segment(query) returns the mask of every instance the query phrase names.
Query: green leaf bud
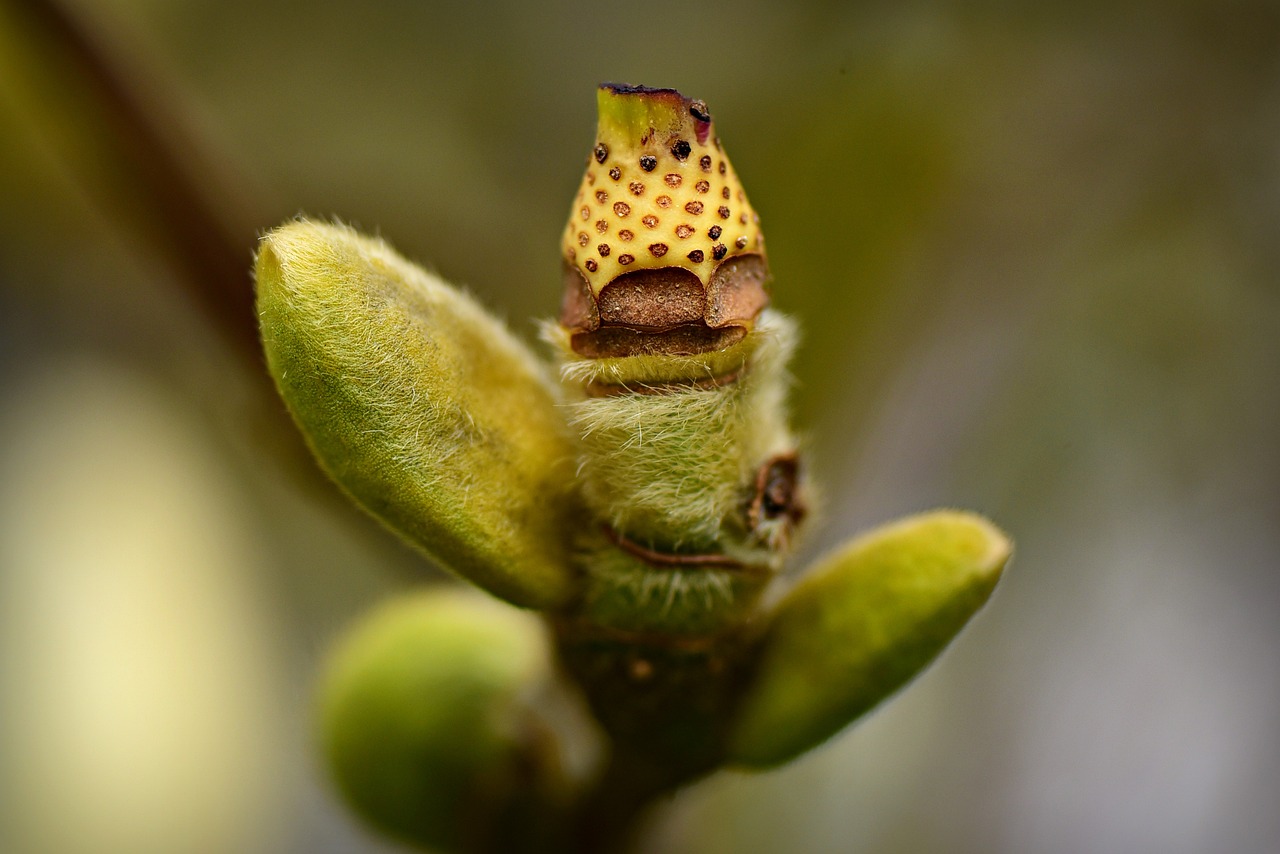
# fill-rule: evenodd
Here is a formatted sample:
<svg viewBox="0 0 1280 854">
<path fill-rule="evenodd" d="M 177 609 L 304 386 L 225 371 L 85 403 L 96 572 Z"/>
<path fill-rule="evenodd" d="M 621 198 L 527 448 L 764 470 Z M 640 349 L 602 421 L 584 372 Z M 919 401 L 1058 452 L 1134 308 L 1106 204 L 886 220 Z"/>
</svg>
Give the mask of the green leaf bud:
<svg viewBox="0 0 1280 854">
<path fill-rule="evenodd" d="M 573 450 L 549 383 L 534 355 L 470 298 L 399 256 L 384 243 L 339 226 L 298 220 L 265 235 L 255 264 L 261 329 L 269 368 L 285 401 L 324 469 L 365 509 L 446 566 L 494 594 L 524 607 L 554 608 L 573 594 L 566 538 L 574 497 Z"/>
<path fill-rule="evenodd" d="M 337 786 L 354 810 L 379 830 L 398 839 L 439 851 L 476 850 L 479 834 L 498 833 L 498 819 L 552 789 L 551 771 L 531 736 L 536 730 L 521 699 L 550 669 L 544 629 L 536 618 L 464 590 L 418 594 L 391 602 L 364 619 L 336 647 L 327 668 L 320 696 L 319 728 L 324 755 Z"/>
<path fill-rule="evenodd" d="M 987 599 L 1011 553 L 1011 542 L 989 522 L 973 514 L 940 511 L 901 520 L 858 538 L 821 561 L 780 603 L 763 638 L 762 657 L 736 720 L 729 750 L 730 761 L 749 766 L 770 766 L 782 763 L 821 743 L 894 692 L 935 658 Z"/>
</svg>

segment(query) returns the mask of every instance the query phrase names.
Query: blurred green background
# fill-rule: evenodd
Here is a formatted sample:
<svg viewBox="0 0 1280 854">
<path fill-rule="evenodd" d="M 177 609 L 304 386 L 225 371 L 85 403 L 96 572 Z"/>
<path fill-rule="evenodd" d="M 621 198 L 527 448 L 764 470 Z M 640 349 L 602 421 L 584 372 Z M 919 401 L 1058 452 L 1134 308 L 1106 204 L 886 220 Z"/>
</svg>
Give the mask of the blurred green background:
<svg viewBox="0 0 1280 854">
<path fill-rule="evenodd" d="M 673 87 L 706 100 L 768 234 L 776 305 L 803 323 L 794 410 L 825 500 L 799 561 L 900 513 L 942 505 L 985 511 L 1016 537 L 1018 556 L 990 605 L 939 664 L 855 730 L 778 773 L 716 776 L 670 803 L 652 828 L 654 852 L 1260 852 L 1280 850 L 1280 33 L 1280 7 L 1264 0 L 1025 4 L 1007 2 L 355 3 L 222 0 L 78 0 L 65 6 L 139 97 L 213 218 L 204 218 L 114 115 L 99 86 L 25 0 L 0 0 L 0 849 L 8 854 L 393 851 L 354 825 L 328 790 L 310 749 L 308 695 L 327 644 L 357 613 L 410 584 L 449 582 L 343 503 L 315 473 L 264 379 L 244 298 L 255 233 L 301 211 L 356 223 L 474 292 L 525 337 L 558 308 L 558 236 L 594 133 L 594 86 L 604 79 Z"/>
</svg>

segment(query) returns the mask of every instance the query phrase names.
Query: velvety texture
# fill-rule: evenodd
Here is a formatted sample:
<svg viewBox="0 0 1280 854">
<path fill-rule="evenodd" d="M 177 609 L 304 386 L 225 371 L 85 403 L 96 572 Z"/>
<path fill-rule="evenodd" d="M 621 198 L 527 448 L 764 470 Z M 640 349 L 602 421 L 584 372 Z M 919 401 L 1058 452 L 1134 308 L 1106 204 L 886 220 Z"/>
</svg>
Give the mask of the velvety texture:
<svg viewBox="0 0 1280 854">
<path fill-rule="evenodd" d="M 402 840 L 440 850 L 466 849 L 469 837 L 488 830 L 473 817 L 500 815 L 522 801 L 534 800 L 549 780 L 539 778 L 536 745 L 529 742 L 529 713 L 519 698 L 549 673 L 544 633 L 536 618 L 469 592 L 455 590 L 404 597 L 372 613 L 347 634 L 332 654 L 320 695 L 320 737 L 332 776 L 349 803 L 377 828 Z"/>
<path fill-rule="evenodd" d="M 899 688 L 936 657 L 987 599 L 1012 551 L 1005 535 L 982 517 L 960 512 L 940 511 L 904 519 L 871 532 L 823 559 L 778 605 L 764 638 L 758 670 L 735 721 L 729 760 L 751 767 L 780 764 L 821 743 Z"/>
<path fill-rule="evenodd" d="M 528 350 L 469 297 L 401 258 L 383 242 L 340 226 L 298 220 L 273 230 L 263 239 L 256 265 L 258 307 L 267 362 L 283 397 L 323 467 L 359 504 L 454 572 L 514 604 L 545 609 L 561 606 L 574 592 L 566 535 L 572 528 L 575 453 L 542 368 Z"/>
</svg>

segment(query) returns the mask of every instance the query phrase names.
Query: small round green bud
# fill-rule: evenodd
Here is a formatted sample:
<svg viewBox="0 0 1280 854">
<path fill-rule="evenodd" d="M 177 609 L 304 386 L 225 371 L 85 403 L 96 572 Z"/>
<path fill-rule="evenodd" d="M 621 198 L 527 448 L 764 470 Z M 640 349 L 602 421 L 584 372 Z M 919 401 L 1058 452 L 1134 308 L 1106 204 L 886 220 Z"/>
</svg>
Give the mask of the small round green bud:
<svg viewBox="0 0 1280 854">
<path fill-rule="evenodd" d="M 468 592 L 427 592 L 389 603 L 362 621 L 339 643 L 328 665 L 320 695 L 319 725 L 324 755 L 337 786 L 353 808 L 377 829 L 402 840 L 444 851 L 464 850 L 514 802 L 532 797 L 547 784 L 527 710 L 520 701 L 534 683 L 548 676 L 549 666 L 543 630 L 537 618 Z"/>
</svg>

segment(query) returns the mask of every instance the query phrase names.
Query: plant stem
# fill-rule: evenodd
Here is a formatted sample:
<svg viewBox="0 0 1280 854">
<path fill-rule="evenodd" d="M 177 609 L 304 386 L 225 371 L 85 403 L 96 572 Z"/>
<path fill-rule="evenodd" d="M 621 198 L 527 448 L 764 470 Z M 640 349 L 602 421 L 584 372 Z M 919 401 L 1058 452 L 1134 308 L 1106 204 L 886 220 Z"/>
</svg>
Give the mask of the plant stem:
<svg viewBox="0 0 1280 854">
<path fill-rule="evenodd" d="M 599 723 L 608 735 L 613 749 L 605 770 L 577 805 L 571 817 L 573 854 L 624 854 L 634 848 L 639 823 L 655 801 L 708 774 L 723 763 L 726 722 L 732 718 L 753 665 L 757 629 L 749 622 L 723 634 L 705 637 L 622 637 L 586 623 L 564 620 L 556 623 L 559 656 L 567 676 L 579 686 Z"/>
<path fill-rule="evenodd" d="M 639 820 L 655 800 L 675 786 L 657 786 L 644 783 L 642 776 L 624 762 L 611 762 L 598 784 L 579 806 L 575 816 L 569 851 L 573 854 L 625 854 L 635 848 Z"/>
</svg>

